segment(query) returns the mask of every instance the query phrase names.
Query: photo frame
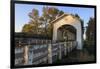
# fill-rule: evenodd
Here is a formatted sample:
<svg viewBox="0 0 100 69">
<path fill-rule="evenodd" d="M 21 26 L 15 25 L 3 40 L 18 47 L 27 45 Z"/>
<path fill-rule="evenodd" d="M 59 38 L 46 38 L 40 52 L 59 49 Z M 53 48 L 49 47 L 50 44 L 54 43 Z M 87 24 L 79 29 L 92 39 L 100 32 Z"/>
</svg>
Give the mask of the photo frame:
<svg viewBox="0 0 100 69">
<path fill-rule="evenodd" d="M 21 68 L 36 67 L 53 66 L 66 65 L 85 64 L 96 63 L 96 6 L 92 5 L 83 5 L 73 4 L 55 3 L 42 2 L 26 1 L 11 1 L 11 60 L 11 68 Z M 40 24 L 37 29 L 34 30 L 34 27 L 37 27 L 36 23 L 39 23 Z M 20 22 L 28 22 L 26 23 L 22 23 L 22 26 L 21 26 Z M 25 25 L 29 25 L 25 28 L 24 30 Z M 20 31 L 19 33 L 19 28 L 21 28 Z M 29 18 L 25 17 L 28 16 L 29 16 Z M 83 20 L 81 19 L 82 17 L 83 19 Z M 26 13 L 28 12 L 29 14 Z M 43 26 L 42 24 L 43 22 Z M 92 32 L 91 30 L 92 28 Z M 84 35 L 85 33 L 85 37 Z"/>
</svg>

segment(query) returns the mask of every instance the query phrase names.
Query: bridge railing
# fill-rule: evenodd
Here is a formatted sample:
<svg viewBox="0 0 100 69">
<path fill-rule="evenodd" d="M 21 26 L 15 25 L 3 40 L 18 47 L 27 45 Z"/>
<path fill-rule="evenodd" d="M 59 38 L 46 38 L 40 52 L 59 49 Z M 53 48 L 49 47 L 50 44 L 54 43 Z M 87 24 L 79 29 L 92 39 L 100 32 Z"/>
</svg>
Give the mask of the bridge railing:
<svg viewBox="0 0 100 69">
<path fill-rule="evenodd" d="M 24 49 L 23 47 L 16 47 L 15 50 L 15 65 L 23 65 L 23 62 L 24 58 L 23 60 L 24 53 L 23 55 Z"/>
<path fill-rule="evenodd" d="M 52 46 L 48 48 L 51 48 L 51 51 L 50 51 L 51 53 L 50 54 L 51 54 L 51 59 L 50 62 L 52 63 L 52 62 L 55 62 L 57 59 L 61 59 L 74 49 L 75 49 L 77 45 L 77 42 L 76 41 L 58 42 L 58 43 L 52 43 L 52 44 L 50 44 L 49 46 Z M 52 60 L 52 61 L 51 60 Z"/>
<path fill-rule="evenodd" d="M 68 55 L 69 51 L 70 53 L 75 47 L 76 49 L 77 43 L 76 41 L 69 41 L 59 42 L 57 41 L 53 42 L 49 40 L 50 41 L 45 42 L 41 44 L 34 44 L 28 43 L 30 44 L 24 44 L 23 48 L 21 49 L 17 50 L 19 49 L 17 48 L 15 48 L 15 56 L 19 53 L 24 53 L 22 55 L 23 61 L 23 65 L 31 65 L 34 64 L 32 65 L 41 64 L 52 64 L 52 63 L 57 61 L 58 59 L 62 59 L 64 55 L 65 56 Z M 18 63 L 19 62 L 15 63 L 17 66 Z M 18 58 L 14 59 L 17 61 Z M 18 52 L 16 51 L 18 50 Z"/>
</svg>

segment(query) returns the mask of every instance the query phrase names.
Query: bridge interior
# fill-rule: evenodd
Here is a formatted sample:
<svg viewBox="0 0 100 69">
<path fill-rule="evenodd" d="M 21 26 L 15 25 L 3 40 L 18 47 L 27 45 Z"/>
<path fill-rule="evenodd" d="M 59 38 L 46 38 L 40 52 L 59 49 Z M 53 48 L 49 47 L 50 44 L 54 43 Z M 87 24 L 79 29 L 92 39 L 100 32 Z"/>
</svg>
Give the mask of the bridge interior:
<svg viewBox="0 0 100 69">
<path fill-rule="evenodd" d="M 76 41 L 76 33 L 77 35 L 76 30 L 73 26 L 69 25 L 65 25 L 61 26 L 59 29 L 58 27 L 57 34 L 58 38 L 57 36 L 58 39 L 56 40 L 63 41 Z"/>
</svg>

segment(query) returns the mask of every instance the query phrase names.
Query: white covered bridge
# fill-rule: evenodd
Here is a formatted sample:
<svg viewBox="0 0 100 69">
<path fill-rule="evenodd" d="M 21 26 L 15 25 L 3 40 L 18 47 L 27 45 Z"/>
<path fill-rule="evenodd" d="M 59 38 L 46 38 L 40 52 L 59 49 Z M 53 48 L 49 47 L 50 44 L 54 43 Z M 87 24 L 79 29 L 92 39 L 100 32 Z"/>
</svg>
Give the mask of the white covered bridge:
<svg viewBox="0 0 100 69">
<path fill-rule="evenodd" d="M 82 43 L 83 39 L 83 38 L 82 34 L 83 36 L 82 31 L 82 25 L 80 19 L 72 15 L 68 14 L 63 14 L 63 15 L 59 17 L 53 21 L 52 20 L 53 26 L 53 40 L 57 40 L 66 39 L 66 41 L 69 37 L 70 40 L 74 40 L 77 41 L 78 45 L 77 43 L 77 49 L 82 49 L 82 45 L 83 41 Z"/>
<path fill-rule="evenodd" d="M 30 65 L 31 63 L 31 65 L 44 63 L 44 64 L 46 63 L 51 64 L 56 61 L 58 60 L 56 59 L 62 59 L 63 56 L 65 56 L 74 49 L 76 48 L 77 49 L 81 50 L 83 45 L 82 42 L 83 44 L 82 40 L 83 42 L 82 29 L 82 25 L 80 19 L 72 15 L 68 14 L 64 14 L 62 15 L 54 20 L 54 21 L 51 22 L 52 25 L 53 23 L 53 35 L 52 40 L 42 39 L 27 38 L 28 43 L 24 44 L 24 46 L 20 48 L 24 48 L 20 50 L 23 50 L 19 52 L 17 52 L 18 48 L 17 46 L 17 50 L 15 47 L 15 64 L 17 65 L 20 63 L 18 62 L 19 60 L 21 64 Z M 22 52 L 24 53 L 22 57 L 24 57 L 22 58 L 24 59 L 20 58 L 25 61 L 21 63 L 21 59 L 20 61 L 19 58 L 16 58 L 18 53 L 21 53 Z M 23 39 L 23 37 L 19 38 L 18 37 L 14 37 L 18 39 Z M 37 42 L 41 42 L 41 44 L 38 44 L 39 43 Z M 22 43 L 18 44 L 20 45 Z M 33 44 L 36 43 L 37 43 L 37 44 Z M 18 41 L 20 42 L 22 41 Z M 24 39 L 25 41 L 25 38 Z"/>
</svg>

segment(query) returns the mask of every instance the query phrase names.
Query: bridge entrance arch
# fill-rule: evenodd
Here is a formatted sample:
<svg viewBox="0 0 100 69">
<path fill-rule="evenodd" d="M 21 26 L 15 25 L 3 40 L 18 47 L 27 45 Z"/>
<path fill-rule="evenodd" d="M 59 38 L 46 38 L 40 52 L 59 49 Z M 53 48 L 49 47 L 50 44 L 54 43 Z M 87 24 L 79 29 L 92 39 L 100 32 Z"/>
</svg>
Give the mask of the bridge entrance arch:
<svg viewBox="0 0 100 69">
<path fill-rule="evenodd" d="M 64 31 L 63 33 L 61 29 L 64 29 L 65 27 L 66 32 L 65 33 L 68 33 L 69 30 L 71 34 L 71 32 L 71 31 L 75 33 L 75 36 L 72 37 L 75 38 L 77 42 L 77 49 L 80 49 L 81 51 L 83 44 L 82 40 L 83 42 L 82 30 L 82 25 L 80 19 L 72 15 L 68 14 L 65 14 L 61 15 L 61 16 L 57 18 L 53 21 L 50 23 L 53 23 L 53 35 L 52 39 L 55 40 L 59 40 L 66 39 L 68 37 L 69 39 L 69 36 L 68 36 L 64 37 Z M 61 35 L 63 34 L 63 38 Z M 71 37 L 73 35 L 70 36 Z M 69 27 L 69 28 L 68 29 L 68 27 Z"/>
</svg>

